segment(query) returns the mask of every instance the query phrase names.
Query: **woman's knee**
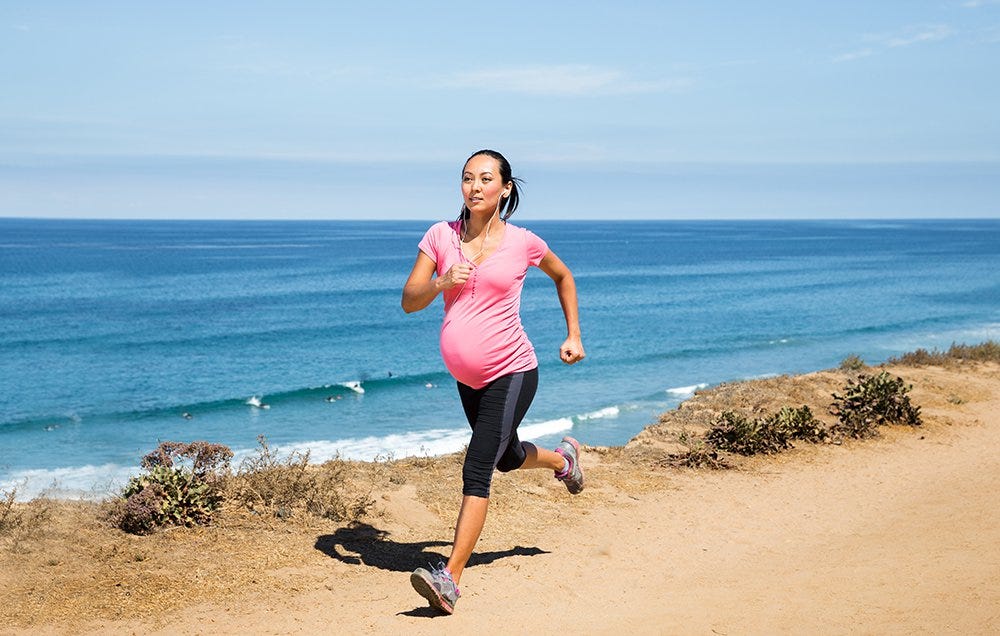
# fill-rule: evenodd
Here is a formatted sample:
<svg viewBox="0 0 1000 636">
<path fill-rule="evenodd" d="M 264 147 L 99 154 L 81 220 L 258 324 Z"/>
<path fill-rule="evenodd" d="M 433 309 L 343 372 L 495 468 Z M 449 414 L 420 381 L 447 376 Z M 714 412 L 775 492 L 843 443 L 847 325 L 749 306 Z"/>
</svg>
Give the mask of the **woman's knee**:
<svg viewBox="0 0 1000 636">
<path fill-rule="evenodd" d="M 523 463 L 523 461 L 515 463 L 511 462 L 510 463 L 501 461 L 497 466 L 497 471 L 503 473 L 511 472 L 518 469 Z"/>
<path fill-rule="evenodd" d="M 515 451 L 509 449 L 501 458 L 496 467 L 497 471 L 505 473 L 519 469 L 524 463 L 526 459 L 526 455 L 523 448 L 523 444 L 518 444 L 519 452 Z"/>
</svg>

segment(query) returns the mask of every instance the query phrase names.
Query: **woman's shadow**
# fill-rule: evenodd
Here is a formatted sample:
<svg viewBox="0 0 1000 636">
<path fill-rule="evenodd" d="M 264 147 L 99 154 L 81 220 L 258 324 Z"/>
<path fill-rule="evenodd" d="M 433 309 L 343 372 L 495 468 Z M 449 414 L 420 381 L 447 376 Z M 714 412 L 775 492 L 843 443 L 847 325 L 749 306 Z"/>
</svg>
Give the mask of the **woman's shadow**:
<svg viewBox="0 0 1000 636">
<path fill-rule="evenodd" d="M 444 541 L 400 542 L 389 539 L 389 533 L 368 524 L 356 522 L 346 527 L 340 528 L 333 534 L 322 535 L 317 538 L 315 548 L 329 556 L 349 565 L 364 565 L 394 572 L 410 572 L 416 568 L 447 561 L 447 555 L 430 548 L 448 547 L 452 543 Z M 489 564 L 499 559 L 514 556 L 533 556 L 549 553 L 537 547 L 516 546 L 506 550 L 473 553 L 466 567 Z"/>
</svg>

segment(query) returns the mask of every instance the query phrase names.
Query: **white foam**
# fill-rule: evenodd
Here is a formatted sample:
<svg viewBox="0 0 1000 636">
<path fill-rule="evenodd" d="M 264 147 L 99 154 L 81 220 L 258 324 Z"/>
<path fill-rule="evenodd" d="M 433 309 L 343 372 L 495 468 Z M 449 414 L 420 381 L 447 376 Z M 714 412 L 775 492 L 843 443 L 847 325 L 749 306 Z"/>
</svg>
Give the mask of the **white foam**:
<svg viewBox="0 0 1000 636">
<path fill-rule="evenodd" d="M 13 471 L 6 479 L 0 480 L 0 491 L 9 491 L 16 488 L 17 501 L 25 501 L 41 496 L 59 499 L 78 499 L 99 500 L 120 492 L 131 477 L 139 474 L 140 470 L 138 466 L 123 466 L 115 464 L 106 464 L 97 466 L 90 465 L 49 469 L 26 469 Z"/>
<path fill-rule="evenodd" d="M 573 425 L 572 419 L 568 418 L 562 418 L 538 423 L 519 426 L 517 430 L 519 437 L 523 440 L 531 440 L 546 436 L 560 433 L 572 429 Z"/>
<path fill-rule="evenodd" d="M 471 434 L 470 429 L 433 429 L 425 431 L 395 434 L 380 437 L 372 436 L 331 441 L 327 440 L 320 440 L 284 445 L 272 448 L 282 456 L 295 452 L 309 452 L 311 462 L 322 462 L 339 457 L 346 459 L 370 461 L 380 457 L 389 457 L 398 458 L 412 456 L 426 456 L 441 455 L 459 451 L 467 444 Z M 242 456 L 249 451 L 244 451 L 237 455 Z"/>
<path fill-rule="evenodd" d="M 432 429 L 424 431 L 336 440 L 317 440 L 272 447 L 273 451 L 285 456 L 294 452 L 302 453 L 309 452 L 310 462 L 319 463 L 335 458 L 368 461 L 386 457 L 398 458 L 414 456 L 424 457 L 442 455 L 460 451 L 468 444 L 471 434 L 470 429 L 464 427 L 456 429 Z M 518 429 L 518 436 L 523 440 L 532 440 L 572 429 L 573 421 L 569 417 L 530 424 L 522 424 Z M 233 462 L 237 466 L 242 459 L 255 451 L 243 450 L 236 453 Z"/>
<path fill-rule="evenodd" d="M 582 421 L 594 419 L 613 418 L 620 416 L 620 408 L 617 406 L 610 406 L 588 413 L 577 416 L 577 419 Z"/>
<path fill-rule="evenodd" d="M 342 386 L 356 392 L 356 393 L 363 394 L 365 393 L 365 389 L 362 387 L 362 383 L 359 381 L 348 381 L 339 384 Z"/>
<path fill-rule="evenodd" d="M 695 385 L 665 389 L 667 393 L 674 396 L 686 398 L 692 397 L 697 390 L 706 388 L 709 385 L 705 383 L 700 383 Z"/>
</svg>

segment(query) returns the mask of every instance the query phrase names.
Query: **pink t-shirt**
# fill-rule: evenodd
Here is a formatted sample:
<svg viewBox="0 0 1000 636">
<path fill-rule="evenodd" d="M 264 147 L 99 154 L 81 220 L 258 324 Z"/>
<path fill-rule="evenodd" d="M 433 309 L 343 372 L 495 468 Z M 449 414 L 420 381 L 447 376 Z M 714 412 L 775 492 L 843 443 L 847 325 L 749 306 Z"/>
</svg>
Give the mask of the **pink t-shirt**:
<svg viewBox="0 0 1000 636">
<path fill-rule="evenodd" d="M 548 252 L 546 243 L 530 231 L 507 223 L 500 244 L 494 252 L 474 269 L 466 283 L 444 291 L 445 314 L 440 334 L 440 346 L 444 362 L 450 373 L 460 382 L 477 389 L 504 375 L 526 371 L 538 366 L 534 350 L 522 326 L 519 313 L 521 292 L 528 267 L 537 266 Z M 461 250 L 459 221 L 437 223 L 426 232 L 418 247 L 435 262 L 437 275 L 442 276 L 456 263 L 469 262 Z"/>
</svg>

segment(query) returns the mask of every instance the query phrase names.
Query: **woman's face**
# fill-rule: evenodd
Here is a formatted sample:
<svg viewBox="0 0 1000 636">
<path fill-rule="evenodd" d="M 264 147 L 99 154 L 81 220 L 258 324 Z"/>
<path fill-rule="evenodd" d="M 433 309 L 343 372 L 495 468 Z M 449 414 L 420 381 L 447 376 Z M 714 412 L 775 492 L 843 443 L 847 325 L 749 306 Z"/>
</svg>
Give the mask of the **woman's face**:
<svg viewBox="0 0 1000 636">
<path fill-rule="evenodd" d="M 464 168 L 462 180 L 462 191 L 466 206 L 473 214 L 489 216 L 497 210 L 501 195 L 507 194 L 508 187 L 503 184 L 498 161 L 486 155 L 476 155 L 467 162 Z"/>
</svg>

